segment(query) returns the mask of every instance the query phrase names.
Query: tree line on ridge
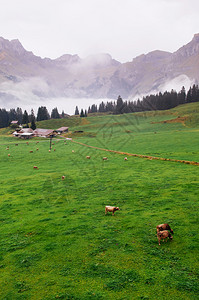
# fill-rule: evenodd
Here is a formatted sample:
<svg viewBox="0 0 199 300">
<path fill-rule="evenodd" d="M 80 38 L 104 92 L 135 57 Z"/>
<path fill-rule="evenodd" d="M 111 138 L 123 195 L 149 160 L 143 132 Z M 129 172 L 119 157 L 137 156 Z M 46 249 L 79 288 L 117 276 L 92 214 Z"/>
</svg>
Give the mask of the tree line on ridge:
<svg viewBox="0 0 199 300">
<path fill-rule="evenodd" d="M 199 102 L 199 86 L 194 84 L 186 93 L 184 85 L 178 94 L 173 88 L 170 92 L 166 91 L 164 93 L 158 92 L 160 93 L 148 95 L 143 97 L 142 100 L 139 99 L 135 101 L 123 101 L 122 97 L 119 95 L 117 101 L 107 101 L 105 104 L 102 100 L 98 107 L 94 104 L 88 108 L 88 110 L 84 112 L 82 108 L 80 114 L 77 106 L 74 115 L 80 115 L 80 117 L 84 117 L 91 113 L 100 113 L 109 112 L 115 114 L 119 114 L 137 112 L 157 110 L 165 110 L 173 108 L 181 104 L 189 103 L 194 102 Z"/>
<path fill-rule="evenodd" d="M 115 114 L 119 114 L 137 112 L 147 111 L 154 110 L 165 110 L 173 108 L 181 104 L 189 103 L 194 102 L 199 102 L 199 86 L 195 84 L 188 90 L 187 94 L 184 87 L 178 93 L 173 89 L 169 92 L 167 91 L 163 93 L 160 92 L 154 95 L 154 94 L 149 95 L 135 101 L 123 101 L 122 97 L 118 95 L 118 99 L 115 101 L 107 101 L 105 104 L 102 100 L 98 107 L 95 103 L 87 109 L 89 110 L 83 110 L 79 111 L 78 107 L 76 105 L 75 111 L 75 115 L 82 117 L 87 117 L 91 113 L 105 113 L 107 112 Z M 9 126 L 12 121 L 16 120 L 19 124 L 23 124 L 27 127 L 29 127 L 29 123 L 31 123 L 30 127 L 33 129 L 37 128 L 35 122 L 44 120 L 53 119 L 65 118 L 67 116 L 63 110 L 60 115 L 56 106 L 52 111 L 50 115 L 45 105 L 38 108 L 37 116 L 36 117 L 32 108 L 30 116 L 25 109 L 23 113 L 22 108 L 10 109 L 8 112 L 5 108 L 0 108 L 0 129 Z"/>
</svg>

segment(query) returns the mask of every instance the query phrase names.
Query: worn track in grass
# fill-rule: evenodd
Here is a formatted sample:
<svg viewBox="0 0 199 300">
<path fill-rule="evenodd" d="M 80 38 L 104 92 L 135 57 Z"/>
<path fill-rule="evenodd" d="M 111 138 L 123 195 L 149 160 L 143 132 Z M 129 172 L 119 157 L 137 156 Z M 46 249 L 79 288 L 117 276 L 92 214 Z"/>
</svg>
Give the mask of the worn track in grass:
<svg viewBox="0 0 199 300">
<path fill-rule="evenodd" d="M 72 140 L 70 141 L 72 142 L 86 147 L 100 150 L 109 152 L 116 153 L 128 156 L 133 156 L 135 157 L 144 158 L 152 160 L 159 160 L 166 161 L 177 162 L 187 164 L 195 165 L 199 166 L 199 162 L 183 160 L 172 159 L 168 158 L 164 158 L 151 156 L 138 154 L 133 154 L 131 153 L 118 151 L 114 150 L 106 149 L 89 145 L 79 142 Z"/>
</svg>

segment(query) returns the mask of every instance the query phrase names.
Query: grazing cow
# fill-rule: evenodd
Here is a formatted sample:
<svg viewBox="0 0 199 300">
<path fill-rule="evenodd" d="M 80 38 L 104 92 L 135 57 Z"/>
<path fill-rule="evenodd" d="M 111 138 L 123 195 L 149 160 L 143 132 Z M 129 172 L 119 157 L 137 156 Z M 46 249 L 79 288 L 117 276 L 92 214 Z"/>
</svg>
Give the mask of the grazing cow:
<svg viewBox="0 0 199 300">
<path fill-rule="evenodd" d="M 35 149 L 38 151 L 39 149 L 40 148 Z"/>
<path fill-rule="evenodd" d="M 56 149 L 53 150 L 56 151 Z"/>
<path fill-rule="evenodd" d="M 31 150 L 28 152 L 33 153 L 33 151 Z"/>
<path fill-rule="evenodd" d="M 37 166 L 33 166 L 33 169 L 38 169 L 38 167 Z"/>
<path fill-rule="evenodd" d="M 157 231 L 157 233 L 161 231 L 168 230 L 173 234 L 174 233 L 172 229 L 170 228 L 169 224 L 165 223 L 166 224 L 161 224 L 156 227 Z"/>
<path fill-rule="evenodd" d="M 66 179 L 65 178 L 65 176 L 62 176 L 62 180 Z"/>
<path fill-rule="evenodd" d="M 51 152 L 51 150 L 48 151 Z"/>
<path fill-rule="evenodd" d="M 86 156 L 87 159 L 90 159 L 90 156 Z"/>
<path fill-rule="evenodd" d="M 124 159 L 126 162 L 127 158 L 127 157 L 125 157 Z"/>
<path fill-rule="evenodd" d="M 15 144 L 15 146 L 18 146 L 18 144 Z"/>
<path fill-rule="evenodd" d="M 10 154 L 8 154 L 8 157 L 10 157 Z"/>
<path fill-rule="evenodd" d="M 114 212 L 121 209 L 118 208 L 120 207 L 110 206 L 105 206 L 105 214 L 107 214 L 107 212 L 112 212 L 112 215 L 114 215 Z"/>
<path fill-rule="evenodd" d="M 9 150 L 9 147 L 7 147 L 6 150 Z"/>
<path fill-rule="evenodd" d="M 29 142 L 26 142 L 27 145 L 29 145 Z"/>
<path fill-rule="evenodd" d="M 76 151 L 72 150 L 72 154 L 73 153 Z"/>
<path fill-rule="evenodd" d="M 103 157 L 103 160 L 108 160 L 108 158 L 107 157 Z"/>
<path fill-rule="evenodd" d="M 173 238 L 168 230 L 162 230 L 164 231 L 159 231 L 157 234 L 159 246 L 160 244 L 161 239 L 164 239 L 162 240 L 166 239 L 166 243 L 167 241 L 168 236 L 171 241 Z"/>
</svg>

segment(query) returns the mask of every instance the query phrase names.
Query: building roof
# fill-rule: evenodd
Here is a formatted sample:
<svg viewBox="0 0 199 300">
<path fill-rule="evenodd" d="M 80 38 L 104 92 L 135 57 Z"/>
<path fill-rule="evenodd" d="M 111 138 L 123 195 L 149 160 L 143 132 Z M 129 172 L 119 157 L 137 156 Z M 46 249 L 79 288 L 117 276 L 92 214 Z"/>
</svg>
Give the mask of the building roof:
<svg viewBox="0 0 199 300">
<path fill-rule="evenodd" d="M 22 134 L 25 133 L 33 133 L 33 130 L 30 128 L 22 128 L 18 133 Z"/>
<path fill-rule="evenodd" d="M 61 127 L 56 130 L 58 131 L 63 131 L 68 130 L 69 127 Z"/>
<path fill-rule="evenodd" d="M 44 129 L 38 128 L 33 131 L 34 135 L 47 136 L 53 133 L 55 131 L 51 129 Z"/>
</svg>

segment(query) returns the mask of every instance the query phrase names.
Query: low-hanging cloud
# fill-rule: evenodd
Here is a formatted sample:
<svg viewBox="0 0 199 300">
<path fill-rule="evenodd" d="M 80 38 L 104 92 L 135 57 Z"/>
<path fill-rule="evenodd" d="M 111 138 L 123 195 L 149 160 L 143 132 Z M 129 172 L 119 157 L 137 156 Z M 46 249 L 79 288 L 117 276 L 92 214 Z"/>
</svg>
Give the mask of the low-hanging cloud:
<svg viewBox="0 0 199 300">
<path fill-rule="evenodd" d="M 75 107 L 78 106 L 79 109 L 86 109 L 93 104 L 99 105 L 103 100 L 104 102 L 109 100 L 107 99 L 81 98 L 63 97 L 58 97 L 54 96 L 54 93 L 44 79 L 38 77 L 34 77 L 23 81 L 17 82 L 10 81 L 4 82 L 0 84 L 0 108 L 4 108 L 8 110 L 12 108 L 16 108 L 19 107 L 30 112 L 32 108 L 37 114 L 38 106 L 46 106 L 50 113 L 53 108 L 57 107 L 60 114 L 63 111 L 69 115 L 73 115 L 75 111 Z"/>
<path fill-rule="evenodd" d="M 180 91 L 182 89 L 183 85 L 187 91 L 195 82 L 195 80 L 190 78 L 184 74 L 182 74 L 170 80 L 169 80 L 165 83 L 161 85 L 160 84 L 159 91 L 163 92 L 167 91 L 171 91 L 173 89 L 177 91 Z"/>
</svg>

